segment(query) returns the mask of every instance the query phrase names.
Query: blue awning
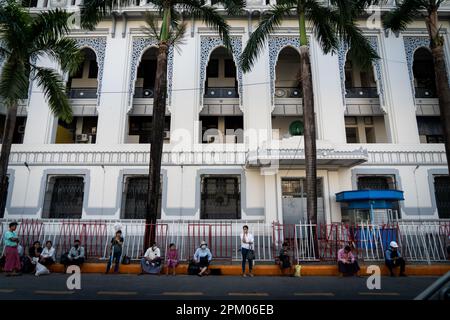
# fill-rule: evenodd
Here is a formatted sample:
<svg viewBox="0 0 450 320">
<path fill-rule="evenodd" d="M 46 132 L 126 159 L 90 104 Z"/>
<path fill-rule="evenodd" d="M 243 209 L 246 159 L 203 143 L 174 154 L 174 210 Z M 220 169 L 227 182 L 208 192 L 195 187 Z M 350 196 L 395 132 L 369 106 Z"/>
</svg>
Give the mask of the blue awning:
<svg viewBox="0 0 450 320">
<path fill-rule="evenodd" d="M 344 202 L 348 203 L 348 209 L 368 209 L 372 208 L 377 209 L 392 209 L 392 203 L 400 200 L 404 200 L 403 191 L 397 190 L 357 190 L 353 191 L 344 191 L 336 194 L 336 202 Z"/>
</svg>

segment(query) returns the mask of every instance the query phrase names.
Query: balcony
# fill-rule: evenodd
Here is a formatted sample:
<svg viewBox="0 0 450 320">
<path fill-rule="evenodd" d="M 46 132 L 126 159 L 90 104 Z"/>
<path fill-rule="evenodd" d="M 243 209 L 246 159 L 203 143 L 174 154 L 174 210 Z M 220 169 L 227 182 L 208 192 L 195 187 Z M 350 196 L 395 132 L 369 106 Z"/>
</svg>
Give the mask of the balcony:
<svg viewBox="0 0 450 320">
<path fill-rule="evenodd" d="M 278 98 L 302 98 L 302 91 L 300 88 L 294 87 L 277 87 L 275 91 L 275 97 Z"/>
<path fill-rule="evenodd" d="M 435 90 L 429 88 L 423 87 L 415 87 L 415 97 L 418 98 L 437 98 L 437 96 Z"/>
<path fill-rule="evenodd" d="M 154 98 L 154 88 L 148 88 L 136 87 L 135 89 L 134 98 Z"/>
<path fill-rule="evenodd" d="M 67 93 L 69 99 L 96 99 L 97 97 L 97 87 L 93 88 L 70 88 Z"/>
<path fill-rule="evenodd" d="M 239 95 L 236 87 L 210 87 L 210 88 L 206 88 L 204 96 L 206 98 L 239 98 Z"/>
<path fill-rule="evenodd" d="M 349 88 L 346 88 L 346 93 L 345 97 L 348 98 L 378 98 L 379 96 L 376 87 L 353 87 Z"/>
</svg>

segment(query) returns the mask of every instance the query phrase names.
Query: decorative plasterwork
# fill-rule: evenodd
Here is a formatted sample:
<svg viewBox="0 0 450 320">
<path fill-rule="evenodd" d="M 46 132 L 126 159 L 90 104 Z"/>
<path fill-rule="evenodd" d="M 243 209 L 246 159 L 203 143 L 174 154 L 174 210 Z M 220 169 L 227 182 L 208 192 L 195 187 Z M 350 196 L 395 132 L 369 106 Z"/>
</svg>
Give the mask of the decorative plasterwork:
<svg viewBox="0 0 450 320">
<path fill-rule="evenodd" d="M 135 89 L 135 84 L 137 77 L 137 70 L 143 55 L 148 48 L 153 47 L 157 48 L 158 42 L 157 38 L 151 37 L 133 37 L 131 58 L 130 71 L 129 83 L 128 90 L 128 110 L 131 110 L 132 106 L 132 102 Z M 167 58 L 167 100 L 166 105 L 171 106 L 172 87 L 173 69 L 173 65 L 174 53 L 173 46 L 170 46 Z"/>
<path fill-rule="evenodd" d="M 346 101 L 345 94 L 346 96 L 345 83 L 345 67 L 346 57 L 349 49 L 348 44 L 342 43 L 339 49 L 338 54 L 339 68 L 340 72 L 341 84 L 341 89 L 344 108 L 346 108 Z M 382 74 L 381 59 L 378 59 L 373 62 L 373 67 L 374 75 L 377 86 L 377 91 L 379 96 L 380 106 L 384 113 L 386 110 L 384 92 L 384 87 Z M 381 56 L 378 43 L 378 36 L 368 36 L 367 39 L 369 40 L 371 47 Z"/>
<path fill-rule="evenodd" d="M 200 88 L 200 106 L 203 107 L 203 97 L 205 92 L 205 88 L 206 70 L 209 60 L 211 54 L 215 49 L 219 47 L 224 46 L 222 39 L 218 36 L 201 36 L 201 49 L 200 72 L 200 77 L 199 82 Z M 242 69 L 240 63 L 240 57 L 242 50 L 242 39 L 239 35 L 230 37 L 232 47 L 232 51 L 233 59 L 236 65 L 237 70 L 239 99 L 239 104 L 242 111 L 243 83 L 242 79 L 243 75 Z"/>
<path fill-rule="evenodd" d="M 106 49 L 107 37 L 74 37 L 73 39 L 75 40 L 79 48 L 88 48 L 92 49 L 95 53 L 98 67 L 98 73 L 97 80 L 98 84 L 97 89 L 97 106 L 101 105 L 100 104 L 100 99 L 101 95 L 102 83 L 104 68 L 105 53 Z"/>
<path fill-rule="evenodd" d="M 271 102 L 273 108 L 274 104 L 275 84 L 276 76 L 275 67 L 277 63 L 279 54 L 285 47 L 292 47 L 299 50 L 300 46 L 300 41 L 298 36 L 283 36 L 270 36 L 268 41 L 269 55 L 269 66 L 270 80 L 270 84 Z M 310 40 L 308 36 L 308 47 Z"/>
</svg>

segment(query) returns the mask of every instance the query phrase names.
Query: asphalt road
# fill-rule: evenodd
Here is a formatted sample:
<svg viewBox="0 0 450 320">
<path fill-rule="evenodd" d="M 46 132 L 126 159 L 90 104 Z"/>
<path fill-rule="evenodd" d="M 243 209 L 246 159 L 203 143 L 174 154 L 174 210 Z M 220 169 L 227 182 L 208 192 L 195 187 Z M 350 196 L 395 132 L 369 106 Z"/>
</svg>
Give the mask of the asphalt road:
<svg viewBox="0 0 450 320">
<path fill-rule="evenodd" d="M 311 277 L 294 278 L 290 277 L 264 277 L 245 278 L 234 276 L 213 276 L 201 277 L 182 275 L 177 276 L 131 275 L 125 275 L 81 274 L 81 290 L 68 290 L 66 284 L 69 274 L 52 274 L 39 277 L 32 275 L 25 275 L 17 277 L 10 277 L 0 274 L 0 300 L 82 300 L 86 299 L 105 300 L 119 299 L 124 300 L 130 299 L 137 300 L 228 300 L 260 300 L 338 300 L 342 299 L 361 300 L 407 300 L 415 298 L 418 294 L 434 282 L 438 277 L 411 277 L 401 278 L 381 277 L 381 290 L 369 290 L 366 285 L 367 278 Z"/>
</svg>

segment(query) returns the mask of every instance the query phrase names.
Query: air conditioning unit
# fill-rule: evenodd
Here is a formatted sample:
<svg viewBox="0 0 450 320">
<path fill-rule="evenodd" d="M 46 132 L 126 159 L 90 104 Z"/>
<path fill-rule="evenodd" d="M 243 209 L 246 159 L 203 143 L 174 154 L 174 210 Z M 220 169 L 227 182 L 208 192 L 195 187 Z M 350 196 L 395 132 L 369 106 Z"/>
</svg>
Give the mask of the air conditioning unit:
<svg viewBox="0 0 450 320">
<path fill-rule="evenodd" d="M 76 136 L 76 142 L 78 143 L 83 142 L 87 142 L 89 141 L 89 137 L 88 134 L 79 134 L 77 135 Z"/>
<path fill-rule="evenodd" d="M 164 131 L 164 136 L 163 134 L 164 138 L 165 139 L 170 139 L 170 131 Z"/>
<path fill-rule="evenodd" d="M 25 125 L 21 125 L 19 126 L 18 127 L 18 133 L 19 133 L 23 134 L 25 130 Z"/>
</svg>

